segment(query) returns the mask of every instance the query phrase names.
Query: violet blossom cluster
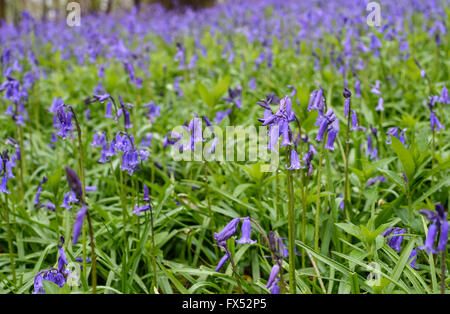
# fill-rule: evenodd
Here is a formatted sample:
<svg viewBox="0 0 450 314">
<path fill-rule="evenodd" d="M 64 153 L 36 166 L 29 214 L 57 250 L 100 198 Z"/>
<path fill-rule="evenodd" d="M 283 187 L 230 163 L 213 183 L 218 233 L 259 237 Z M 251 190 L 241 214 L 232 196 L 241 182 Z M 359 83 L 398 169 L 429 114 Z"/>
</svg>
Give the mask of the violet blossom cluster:
<svg viewBox="0 0 450 314">
<path fill-rule="evenodd" d="M 57 262 L 58 264 L 57 268 L 51 267 L 41 271 L 35 276 L 34 283 L 34 289 L 32 294 L 45 294 L 46 292 L 44 288 L 44 280 L 50 281 L 55 284 L 60 288 L 64 287 L 67 281 L 68 277 L 72 272 L 65 268 L 68 264 L 64 249 L 62 246 L 64 243 L 64 237 L 61 236 L 60 239 L 61 245 L 58 245 L 59 255 Z"/>
<path fill-rule="evenodd" d="M 292 170 L 302 168 L 299 158 L 294 146 L 294 142 L 292 141 L 293 135 L 292 131 L 288 123 L 295 121 L 296 118 L 292 108 L 291 100 L 288 95 L 281 99 L 279 99 L 273 95 L 269 95 L 264 99 L 259 101 L 258 104 L 264 108 L 264 118 L 257 120 L 262 122 L 263 126 L 269 125 L 269 132 L 268 130 L 269 141 L 268 150 L 278 152 L 278 145 L 280 137 L 283 137 L 279 147 L 290 146 L 290 159 L 291 163 L 290 166 L 286 166 L 287 169 Z M 278 111 L 274 114 L 270 105 L 275 102 L 279 102 L 279 106 Z"/>
<path fill-rule="evenodd" d="M 225 250 L 225 255 L 221 259 L 216 268 L 217 273 L 231 257 L 232 258 L 231 254 L 228 248 L 226 241 L 237 233 L 238 229 L 239 222 L 242 221 L 241 232 L 241 238 L 235 241 L 240 244 L 255 244 L 257 240 L 251 240 L 251 217 L 246 217 L 244 218 L 234 218 L 226 225 L 222 231 L 218 233 L 214 233 L 214 237 L 217 243 L 217 245 Z"/>
<path fill-rule="evenodd" d="M 339 132 L 339 120 L 334 113 L 333 109 L 328 109 L 324 115 L 326 107 L 325 99 L 323 93 L 323 89 L 315 90 L 311 93 L 307 110 L 318 110 L 318 117 L 316 121 L 315 125 L 319 127 L 318 133 L 315 139 L 316 141 L 321 142 L 324 138 L 326 131 L 328 134 L 327 142 L 324 148 L 330 150 L 334 150 L 334 142 Z"/>
</svg>

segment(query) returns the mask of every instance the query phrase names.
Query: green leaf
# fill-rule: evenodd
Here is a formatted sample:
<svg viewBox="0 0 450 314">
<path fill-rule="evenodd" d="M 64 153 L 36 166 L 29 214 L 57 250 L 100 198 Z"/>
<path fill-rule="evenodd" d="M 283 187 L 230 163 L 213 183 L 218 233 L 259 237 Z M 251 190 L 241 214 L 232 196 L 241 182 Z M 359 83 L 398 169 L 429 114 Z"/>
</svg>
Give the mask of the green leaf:
<svg viewBox="0 0 450 314">
<path fill-rule="evenodd" d="M 404 191 L 406 192 L 407 189 L 403 179 L 398 175 L 395 173 L 389 170 L 383 169 L 378 169 L 380 168 L 376 169 L 380 172 L 381 172 L 387 176 L 390 180 L 398 186 Z"/>
<path fill-rule="evenodd" d="M 336 223 L 336 226 L 348 233 L 352 235 L 361 240 L 363 240 L 363 235 L 360 228 L 359 227 L 349 223 Z"/>
<path fill-rule="evenodd" d="M 61 289 L 59 286 L 52 282 L 44 279 L 43 281 L 42 279 L 43 286 L 46 293 L 47 294 L 61 294 Z"/>
<path fill-rule="evenodd" d="M 404 173 L 405 173 L 408 180 L 408 183 L 411 184 L 413 179 L 416 167 L 411 153 L 396 137 L 392 136 L 391 137 L 392 143 L 392 147 L 396 153 L 400 160 L 403 168 Z"/>
<path fill-rule="evenodd" d="M 209 107 L 213 107 L 214 105 L 214 101 L 213 97 L 206 87 L 200 82 L 197 83 L 197 88 L 201 98 L 205 104 L 206 103 Z"/>
<path fill-rule="evenodd" d="M 230 79 L 230 75 L 226 75 L 218 81 L 215 85 L 213 89 L 213 93 L 214 101 L 217 102 L 220 98 L 227 90 L 229 86 Z"/>
</svg>

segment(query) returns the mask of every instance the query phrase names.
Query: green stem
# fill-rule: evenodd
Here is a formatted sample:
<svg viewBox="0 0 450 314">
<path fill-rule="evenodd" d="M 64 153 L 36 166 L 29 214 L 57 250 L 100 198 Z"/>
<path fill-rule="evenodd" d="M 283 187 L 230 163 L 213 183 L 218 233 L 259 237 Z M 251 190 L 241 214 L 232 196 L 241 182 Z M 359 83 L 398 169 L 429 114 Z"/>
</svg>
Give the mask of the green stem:
<svg viewBox="0 0 450 314">
<path fill-rule="evenodd" d="M 344 195 L 344 217 L 348 219 L 349 217 L 349 209 L 351 205 L 351 203 L 349 195 L 349 173 L 348 169 L 349 159 L 349 150 L 350 130 L 351 108 L 351 101 L 349 101 L 349 108 L 347 114 L 348 115 L 347 120 L 346 146 L 345 159 L 345 174 Z"/>
<path fill-rule="evenodd" d="M 305 243 L 306 241 L 306 209 L 307 205 L 306 200 L 306 191 L 308 183 L 307 181 L 308 177 L 306 172 L 306 175 L 304 170 L 303 169 L 302 172 L 302 242 Z M 303 254 L 302 255 L 302 268 L 306 268 L 306 257 L 304 253 L 306 252 L 303 248 L 302 250 Z M 308 171 L 306 168 L 305 170 Z"/>
<path fill-rule="evenodd" d="M 296 294 L 295 271 L 295 231 L 294 222 L 295 218 L 294 209 L 294 198 L 292 173 L 291 169 L 287 171 L 288 185 L 288 217 L 289 251 L 289 285 L 291 294 Z M 287 163 L 290 164 L 290 153 L 291 149 L 288 145 L 288 149 L 286 149 L 286 155 Z"/>
<path fill-rule="evenodd" d="M 9 214 L 8 201 L 8 197 L 6 193 L 5 194 L 5 202 L 6 218 L 8 237 L 8 246 L 10 261 L 11 265 L 11 269 L 13 280 L 14 285 L 16 285 L 16 278 L 15 267 L 14 256 L 12 238 L 13 237 L 10 223 Z"/>
<path fill-rule="evenodd" d="M 126 281 L 127 273 L 127 259 L 128 253 L 127 238 L 126 234 L 127 218 L 126 207 L 125 203 L 124 192 L 125 188 L 123 180 L 123 175 L 122 171 L 119 171 L 120 177 L 120 182 L 121 190 L 120 197 L 121 195 L 122 213 L 123 232 L 124 250 L 124 254 L 122 260 L 122 289 L 125 294 L 126 292 L 126 285 L 127 279 Z"/>
<path fill-rule="evenodd" d="M 325 134 L 322 141 L 323 141 L 321 148 L 318 167 L 317 182 L 317 192 L 316 205 L 315 226 L 315 230 L 314 247 L 316 252 L 320 251 L 319 250 L 319 225 L 320 203 L 321 181 L 321 170 L 322 166 L 323 158 L 324 147 L 326 142 L 327 135 L 325 132 Z"/>
<path fill-rule="evenodd" d="M 445 294 L 445 287 L 446 289 L 445 280 L 445 271 L 446 267 L 445 262 L 445 248 L 444 248 L 441 254 L 441 294 Z"/>
<path fill-rule="evenodd" d="M 212 237 L 212 241 L 214 242 L 215 225 L 214 216 L 211 207 L 210 193 L 209 186 L 208 175 L 207 162 L 208 161 L 204 160 L 204 176 L 206 191 L 206 195 L 208 206 L 208 210 L 210 218 Z M 216 258 L 218 258 L 219 254 L 217 245 L 216 247 L 214 245 Z"/>
<path fill-rule="evenodd" d="M 225 247 L 226 252 L 228 255 L 229 256 L 233 271 L 235 277 L 239 290 L 240 294 L 242 294 L 244 293 L 241 285 L 240 279 L 238 275 L 237 269 L 233 259 L 232 255 L 229 251 L 227 247 Z"/>
<path fill-rule="evenodd" d="M 77 130 L 79 149 L 78 153 L 80 170 L 79 170 L 82 187 L 82 201 L 85 207 L 86 205 L 85 179 L 84 170 L 85 166 L 84 159 L 84 152 L 82 140 L 81 131 L 80 125 L 76 115 L 72 107 L 69 107 L 73 115 L 75 122 Z M 93 294 L 96 294 L 96 285 L 97 281 L 96 274 L 96 264 L 95 243 L 94 234 L 91 222 L 89 211 L 87 211 L 88 225 L 90 237 L 91 252 L 92 278 L 91 277 L 92 283 Z M 86 232 L 84 227 L 83 229 L 83 267 L 84 275 L 86 275 L 87 262 L 86 259 Z"/>
<path fill-rule="evenodd" d="M 153 209 L 151 206 L 150 211 L 151 224 L 152 242 L 152 249 L 153 269 L 153 273 L 152 290 L 154 290 L 156 288 L 157 284 L 157 278 L 156 259 L 156 249 L 154 231 L 153 211 Z"/>
</svg>

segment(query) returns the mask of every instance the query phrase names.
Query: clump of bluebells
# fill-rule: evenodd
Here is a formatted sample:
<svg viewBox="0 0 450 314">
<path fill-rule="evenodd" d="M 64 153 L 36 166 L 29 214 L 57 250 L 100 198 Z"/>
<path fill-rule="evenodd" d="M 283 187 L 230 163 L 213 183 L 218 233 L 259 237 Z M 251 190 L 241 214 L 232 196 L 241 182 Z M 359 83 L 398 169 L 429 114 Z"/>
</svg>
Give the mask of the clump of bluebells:
<svg viewBox="0 0 450 314">
<path fill-rule="evenodd" d="M 302 168 L 299 158 L 294 146 L 293 133 L 290 127 L 289 123 L 297 120 L 292 109 L 291 99 L 287 96 L 281 99 L 273 95 L 269 95 L 264 99 L 257 103 L 265 109 L 264 116 L 262 119 L 258 119 L 262 124 L 264 126 L 269 126 L 268 137 L 269 135 L 269 143 L 268 148 L 269 150 L 278 152 L 278 145 L 280 137 L 283 137 L 279 147 L 290 146 L 290 159 L 291 163 L 290 166 L 285 165 L 288 170 L 293 170 Z M 274 114 L 270 105 L 279 101 L 279 110 Z"/>
<path fill-rule="evenodd" d="M 131 176 L 138 169 L 141 162 L 147 161 L 150 154 L 147 150 L 136 146 L 134 136 L 127 131 L 132 127 L 130 119 L 130 113 L 129 109 L 133 107 L 131 104 L 125 103 L 120 95 L 118 96 L 120 107 L 118 109 L 114 98 L 108 94 L 104 94 L 102 95 L 94 95 L 91 100 L 87 100 L 88 103 L 98 102 L 102 103 L 107 101 L 105 118 L 113 118 L 117 123 L 122 114 L 124 118 L 124 131 L 118 131 L 113 139 L 108 142 L 105 133 L 98 134 L 97 131 L 94 135 L 91 146 L 96 147 L 101 147 L 101 156 L 98 162 L 101 163 L 105 163 L 109 162 L 111 157 L 119 155 L 121 151 L 121 164 L 120 169 L 127 172 Z M 159 107 L 151 103 L 150 102 L 148 116 L 151 119 L 159 116 Z M 115 109 L 115 115 L 112 117 L 112 105 Z"/>
<path fill-rule="evenodd" d="M 60 239 L 61 245 L 58 245 L 59 252 L 59 256 L 57 262 L 57 267 L 51 267 L 41 271 L 35 276 L 34 283 L 34 287 L 33 294 L 45 294 L 46 292 L 44 289 L 44 280 L 50 281 L 55 284 L 60 288 L 64 287 L 67 281 L 68 277 L 72 272 L 65 268 L 68 264 L 64 249 L 62 246 L 64 243 L 64 237 L 61 236 Z"/>
<path fill-rule="evenodd" d="M 256 242 L 255 240 L 251 240 L 250 236 L 251 234 L 251 217 L 246 217 L 244 218 L 234 218 L 226 225 L 222 231 L 218 233 L 214 233 L 214 237 L 216 241 L 217 245 L 225 250 L 225 255 L 221 259 L 216 267 L 216 271 L 219 271 L 230 258 L 232 261 L 232 256 L 230 252 L 226 241 L 237 233 L 238 229 L 239 222 L 242 221 L 241 232 L 241 238 L 235 241 L 240 244 L 255 244 Z"/>
<path fill-rule="evenodd" d="M 318 133 L 315 140 L 321 143 L 327 131 L 328 135 L 326 144 L 323 148 L 330 150 L 334 150 L 334 142 L 339 132 L 339 120 L 336 116 L 334 112 L 331 108 L 324 113 L 326 108 L 326 104 L 322 87 L 321 89 L 313 91 L 310 96 L 310 99 L 307 110 L 318 110 L 318 117 L 316 121 L 315 125 L 319 127 Z M 349 97 L 346 98 L 349 99 Z"/>
</svg>

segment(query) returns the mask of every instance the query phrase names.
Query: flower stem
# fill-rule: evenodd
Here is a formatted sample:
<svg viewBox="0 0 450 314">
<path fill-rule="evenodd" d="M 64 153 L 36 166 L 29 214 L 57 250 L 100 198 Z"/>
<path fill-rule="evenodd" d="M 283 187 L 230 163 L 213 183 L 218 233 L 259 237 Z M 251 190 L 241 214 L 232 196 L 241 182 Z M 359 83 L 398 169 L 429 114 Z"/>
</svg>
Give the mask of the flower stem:
<svg viewBox="0 0 450 314">
<path fill-rule="evenodd" d="M 7 194 L 5 192 L 5 200 L 6 220 L 8 236 L 8 245 L 9 255 L 10 259 L 12 276 L 14 285 L 16 285 L 16 278 L 15 267 L 14 256 L 12 239 L 13 237 L 11 228 L 9 215 L 8 198 Z"/>
<path fill-rule="evenodd" d="M 351 203 L 349 195 L 349 189 L 350 191 L 349 182 L 349 173 L 348 169 L 349 159 L 349 143 L 350 137 L 351 105 L 351 101 L 349 98 L 349 106 L 347 114 L 347 125 L 346 142 L 345 163 L 345 174 L 344 195 L 344 217 L 348 219 L 349 217 L 349 208 L 351 207 Z"/>
<path fill-rule="evenodd" d="M 126 281 L 127 273 L 127 259 L 128 253 L 127 238 L 126 234 L 127 218 L 126 207 L 125 203 L 124 192 L 125 188 L 123 180 L 123 175 L 122 171 L 119 170 L 120 178 L 120 183 L 121 191 L 120 193 L 122 209 L 122 216 L 123 230 L 124 252 L 122 259 L 122 288 L 124 293 L 126 293 L 126 285 L 127 279 Z"/>
<path fill-rule="evenodd" d="M 321 181 L 321 171 L 323 159 L 324 147 L 326 142 L 327 134 L 325 133 L 320 153 L 318 168 L 317 181 L 317 193 L 316 206 L 315 225 L 315 229 L 314 248 L 317 253 L 319 250 L 319 225 L 320 203 Z"/>
<path fill-rule="evenodd" d="M 204 176 L 206 191 L 206 196 L 208 204 L 208 208 L 210 219 L 212 235 L 212 239 L 214 242 L 215 225 L 214 216 L 211 208 L 211 204 L 209 187 L 208 174 L 207 162 L 208 161 L 204 160 Z M 218 256 L 218 249 L 216 245 L 215 248 L 215 253 L 217 259 Z"/>
<path fill-rule="evenodd" d="M 242 295 L 244 293 L 241 285 L 239 275 L 238 277 L 237 269 L 232 256 L 227 247 L 225 246 L 226 253 L 227 253 L 230 259 L 230 260 L 232 267 L 235 278 L 239 289 L 239 291 Z"/>
<path fill-rule="evenodd" d="M 307 183 L 308 177 L 306 172 L 305 174 L 305 170 L 302 170 L 302 242 L 305 243 L 306 239 L 306 209 L 307 205 L 306 200 L 306 190 L 308 185 L 308 181 Z M 302 253 L 303 251 L 302 258 L 302 268 L 305 268 L 306 264 L 306 258 L 304 253 L 305 251 L 303 248 Z"/>
<path fill-rule="evenodd" d="M 72 107 L 69 107 L 73 115 L 77 129 L 77 133 L 79 145 L 79 150 L 78 152 L 80 171 L 79 170 L 82 187 L 82 202 L 86 207 L 86 197 L 85 186 L 84 163 L 84 152 L 81 134 L 81 129 L 76 115 Z M 97 281 L 96 274 L 96 264 L 95 243 L 93 230 L 90 218 L 89 210 L 87 213 L 89 233 L 90 234 L 91 254 L 92 272 L 91 276 L 92 284 L 93 294 L 96 294 L 96 285 Z M 86 251 L 85 247 L 86 243 L 86 239 L 84 228 L 83 229 L 83 271 L 86 272 Z"/>
<path fill-rule="evenodd" d="M 296 293 L 295 272 L 295 232 L 294 221 L 295 217 L 294 208 L 294 199 L 293 184 L 292 171 L 288 169 L 287 173 L 288 185 L 287 189 L 288 193 L 288 217 L 289 251 L 289 286 L 291 295 Z M 290 164 L 290 153 L 291 149 L 288 145 L 286 152 L 287 164 Z"/>
<path fill-rule="evenodd" d="M 445 247 L 442 251 L 441 256 L 441 294 L 445 294 L 445 287 L 446 289 L 445 280 L 445 271 L 446 267 L 445 262 Z"/>
<path fill-rule="evenodd" d="M 156 249 L 154 231 L 153 211 L 153 209 L 154 208 L 150 207 L 150 217 L 151 223 L 152 243 L 152 252 L 153 276 L 152 287 L 151 291 L 154 291 L 157 285 L 157 276 L 156 257 Z"/>
</svg>

